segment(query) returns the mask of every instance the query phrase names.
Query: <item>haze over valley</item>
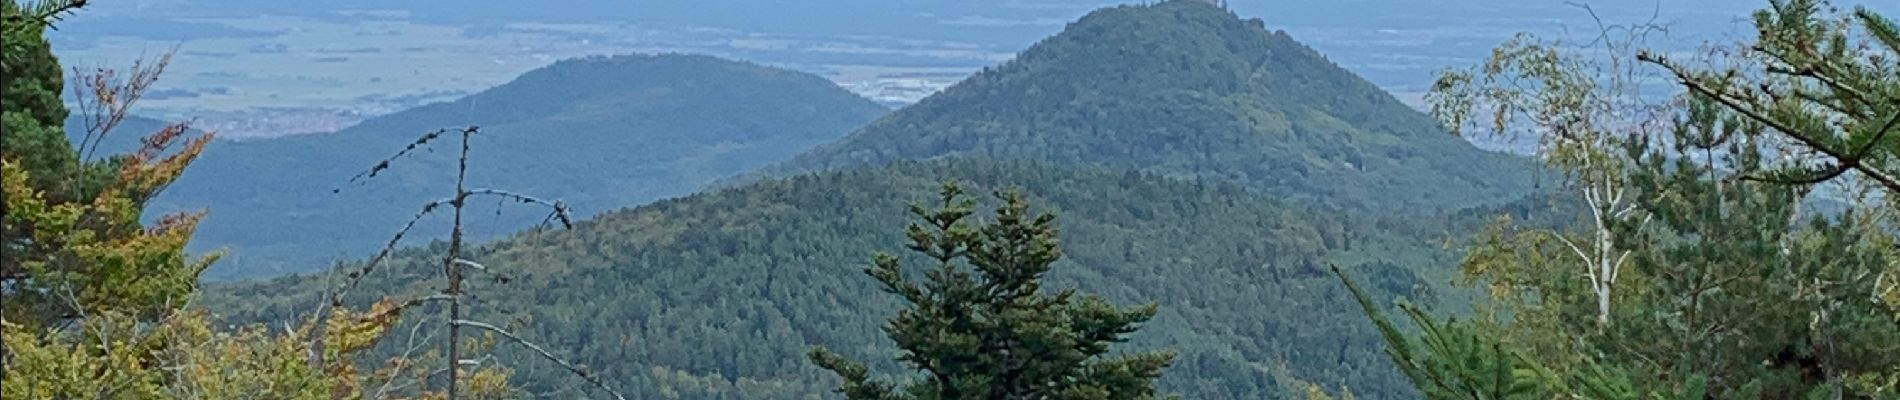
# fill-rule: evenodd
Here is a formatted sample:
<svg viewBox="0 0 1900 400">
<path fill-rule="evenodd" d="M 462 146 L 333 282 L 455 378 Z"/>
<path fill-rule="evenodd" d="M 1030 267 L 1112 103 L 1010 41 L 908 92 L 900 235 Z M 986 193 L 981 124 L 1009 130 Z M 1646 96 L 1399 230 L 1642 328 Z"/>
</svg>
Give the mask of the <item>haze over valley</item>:
<svg viewBox="0 0 1900 400">
<path fill-rule="evenodd" d="M 965 2 L 949 1 L 891 2 L 869 1 L 773 2 L 714 1 L 621 3 L 568 1 L 541 8 L 506 2 L 326 2 L 294 5 L 265 1 L 126 0 L 107 10 L 77 15 L 67 22 L 74 28 L 49 37 L 72 66 L 114 66 L 177 48 L 175 71 L 143 103 L 141 112 L 167 119 L 193 118 L 230 140 L 339 130 L 362 120 L 427 103 L 452 100 L 508 81 L 520 74 L 562 59 L 591 55 L 668 52 L 706 54 L 813 73 L 892 108 L 914 102 L 986 66 L 996 65 L 1090 10 L 1116 2 L 1088 0 Z M 1481 60 L 1494 45 L 1519 32 L 1554 34 L 1595 29 L 1588 13 L 1562 1 L 1505 2 L 1470 0 L 1424 2 L 1358 0 L 1307 4 L 1296 2 L 1232 1 L 1229 5 L 1237 14 L 1261 18 L 1414 106 L 1439 69 Z M 1748 31 L 1744 16 L 1756 6 L 1748 1 L 1694 0 L 1615 0 L 1587 2 L 1609 23 L 1657 22 L 1672 25 L 1671 44 L 1734 39 Z M 1886 10 L 1900 7 L 1878 1 L 1853 1 Z M 1386 10 L 1371 16 L 1352 10 Z M 1692 44 L 1670 50 L 1695 50 Z"/>
</svg>

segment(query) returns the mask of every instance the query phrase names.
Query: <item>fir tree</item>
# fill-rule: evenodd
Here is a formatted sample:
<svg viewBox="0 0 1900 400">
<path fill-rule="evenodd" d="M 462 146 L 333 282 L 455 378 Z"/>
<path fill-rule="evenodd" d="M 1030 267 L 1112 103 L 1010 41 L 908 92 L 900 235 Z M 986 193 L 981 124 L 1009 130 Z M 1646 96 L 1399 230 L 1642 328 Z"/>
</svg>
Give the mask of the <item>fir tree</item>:
<svg viewBox="0 0 1900 400">
<path fill-rule="evenodd" d="M 909 249 L 936 263 L 921 283 L 906 278 L 899 257 L 879 253 L 866 273 L 880 281 L 888 292 L 900 295 L 910 306 L 893 317 L 884 330 L 903 352 L 898 360 L 924 373 L 926 378 L 898 385 L 873 381 L 865 364 L 846 359 L 821 347 L 809 353 L 813 362 L 845 379 L 839 392 L 852 399 L 1141 399 L 1156 397 L 1153 382 L 1172 361 L 1173 353 L 1156 351 L 1108 357 L 1109 345 L 1120 342 L 1156 313 L 1157 305 L 1121 309 L 1096 296 L 1065 289 L 1051 294 L 1042 292 L 1040 280 L 1061 256 L 1053 214 L 1031 214 L 1027 201 L 1015 191 L 996 195 L 1005 203 L 995 210 L 995 222 L 973 228 L 967 220 L 974 204 L 956 184 L 944 184 L 937 210 L 914 206 L 910 209 L 920 221 L 908 227 Z"/>
</svg>

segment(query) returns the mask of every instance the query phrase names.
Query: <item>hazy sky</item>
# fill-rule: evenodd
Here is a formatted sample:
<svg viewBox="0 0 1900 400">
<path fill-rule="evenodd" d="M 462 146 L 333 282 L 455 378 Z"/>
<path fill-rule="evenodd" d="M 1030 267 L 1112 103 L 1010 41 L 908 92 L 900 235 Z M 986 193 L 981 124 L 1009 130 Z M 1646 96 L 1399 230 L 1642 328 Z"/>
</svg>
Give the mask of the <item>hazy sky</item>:
<svg viewBox="0 0 1900 400">
<path fill-rule="evenodd" d="M 895 105 L 912 101 L 983 66 L 997 64 L 1091 10 L 1118 2 L 1081 0 L 794 0 L 607 1 L 379 0 L 305 1 L 101 0 L 64 24 L 53 36 L 58 51 L 71 67 L 120 66 L 176 47 L 177 55 L 159 93 L 146 102 L 146 113 L 171 118 L 197 117 L 232 138 L 336 129 L 367 116 L 476 92 L 558 59 L 583 55 L 640 52 L 705 53 L 818 73 L 864 95 Z M 1413 97 L 1443 67 L 1473 63 L 1493 46 L 1517 32 L 1560 34 L 1565 28 L 1594 30 L 1589 14 L 1564 0 L 1331 0 L 1327 1 L 1241 0 L 1228 3 L 1240 16 L 1261 18 L 1403 98 Z M 1673 27 L 1671 42 L 1685 46 L 1738 39 L 1747 33 L 1746 14 L 1767 2 L 1747 0 L 1586 0 L 1605 20 L 1619 24 L 1655 20 Z M 1866 5 L 1899 16 L 1900 0 L 1841 2 Z"/>
</svg>

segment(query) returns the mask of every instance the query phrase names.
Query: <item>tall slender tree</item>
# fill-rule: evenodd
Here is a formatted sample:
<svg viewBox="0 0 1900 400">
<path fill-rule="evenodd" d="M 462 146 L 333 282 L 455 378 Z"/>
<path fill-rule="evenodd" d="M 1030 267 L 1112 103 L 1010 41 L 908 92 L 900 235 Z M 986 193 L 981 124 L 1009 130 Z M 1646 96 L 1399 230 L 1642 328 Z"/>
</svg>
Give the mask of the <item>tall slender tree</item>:
<svg viewBox="0 0 1900 400">
<path fill-rule="evenodd" d="M 1608 325 L 1629 251 L 1617 248 L 1627 240 L 1627 230 L 1647 223 L 1653 217 L 1636 205 L 1624 172 L 1628 166 L 1620 154 L 1625 143 L 1635 137 L 1663 136 L 1670 127 L 1667 102 L 1656 100 L 1642 93 L 1647 76 L 1633 53 L 1645 38 L 1661 29 L 1651 24 L 1612 25 L 1599 22 L 1599 34 L 1580 42 L 1565 39 L 1549 40 L 1523 33 L 1498 47 L 1480 67 L 1446 72 L 1427 95 L 1432 113 L 1457 134 L 1491 134 L 1511 140 L 1534 140 L 1537 154 L 1550 166 L 1565 174 L 1564 188 L 1587 210 L 1582 228 L 1574 231 L 1541 230 L 1529 232 L 1521 239 L 1557 243 L 1569 254 L 1554 263 L 1587 278 L 1596 307 L 1594 315 L 1598 324 Z M 1589 53 L 1568 51 L 1580 47 Z M 1583 10 L 1596 15 L 1587 5 Z"/>
</svg>

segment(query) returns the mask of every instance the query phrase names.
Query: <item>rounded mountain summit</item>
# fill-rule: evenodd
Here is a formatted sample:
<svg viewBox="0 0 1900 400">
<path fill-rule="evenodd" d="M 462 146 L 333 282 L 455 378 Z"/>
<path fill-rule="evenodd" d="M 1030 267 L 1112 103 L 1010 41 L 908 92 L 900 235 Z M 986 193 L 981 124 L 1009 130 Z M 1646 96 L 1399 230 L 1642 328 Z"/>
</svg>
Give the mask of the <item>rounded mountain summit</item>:
<svg viewBox="0 0 1900 400">
<path fill-rule="evenodd" d="M 889 111 L 816 75 L 705 56 L 666 54 L 567 59 L 526 73 L 510 82 L 451 102 L 433 104 L 375 118 L 338 132 L 214 143 L 183 177 L 154 202 L 153 212 L 209 210 L 192 245 L 195 251 L 225 248 L 231 252 L 207 274 L 217 279 L 319 270 L 337 261 L 371 255 L 426 202 L 450 196 L 454 189 L 455 144 L 448 140 L 394 162 L 386 173 L 357 184 L 350 178 L 387 158 L 426 132 L 446 127 L 481 126 L 472 145 L 470 183 L 567 201 L 578 214 L 589 215 L 690 193 L 711 182 L 777 162 L 839 137 Z M 543 210 L 494 204 L 475 205 L 484 216 L 472 221 L 470 229 L 477 239 L 501 237 L 542 220 Z M 432 229 L 412 236 L 439 237 Z"/>
</svg>

